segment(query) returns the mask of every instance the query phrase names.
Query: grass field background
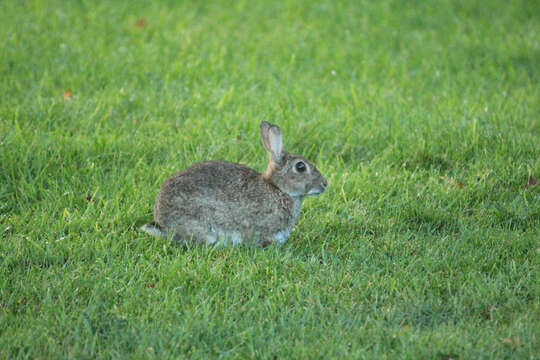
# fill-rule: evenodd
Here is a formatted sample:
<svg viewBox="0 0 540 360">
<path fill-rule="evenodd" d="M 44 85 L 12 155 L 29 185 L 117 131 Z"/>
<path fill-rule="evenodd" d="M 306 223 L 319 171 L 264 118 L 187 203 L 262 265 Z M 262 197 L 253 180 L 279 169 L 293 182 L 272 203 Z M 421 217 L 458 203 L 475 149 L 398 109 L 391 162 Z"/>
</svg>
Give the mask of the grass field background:
<svg viewBox="0 0 540 360">
<path fill-rule="evenodd" d="M 281 1 L 194 2 L 24 1 L 0 1 L 0 209 L 0 358 L 210 358 L 397 358 L 402 359 L 539 358 L 539 322 L 540 190 L 535 183 L 540 175 L 540 9 L 536 1 Z M 240 162 L 263 171 L 267 158 L 257 133 L 262 119 L 282 126 L 286 150 L 311 158 L 330 181 L 327 193 L 306 200 L 297 226 L 284 247 L 248 248 L 183 247 L 139 232 L 138 227 L 151 220 L 154 197 L 164 179 L 195 162 L 214 158 Z"/>
</svg>

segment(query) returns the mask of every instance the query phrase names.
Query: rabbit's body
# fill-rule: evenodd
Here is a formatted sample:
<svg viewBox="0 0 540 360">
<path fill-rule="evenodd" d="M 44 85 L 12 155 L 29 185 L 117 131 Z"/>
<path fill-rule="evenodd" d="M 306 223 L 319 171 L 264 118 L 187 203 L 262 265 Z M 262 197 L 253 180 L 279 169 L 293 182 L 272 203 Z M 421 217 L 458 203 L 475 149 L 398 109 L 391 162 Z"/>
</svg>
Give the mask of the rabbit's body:
<svg viewBox="0 0 540 360">
<path fill-rule="evenodd" d="M 270 243 L 275 240 L 282 242 L 286 239 L 299 213 L 301 199 L 291 197 L 263 179 L 262 174 L 244 165 L 222 161 L 211 161 L 196 164 L 166 180 L 156 200 L 154 211 L 156 221 L 166 234 L 173 232 L 175 237 L 180 240 L 192 237 L 194 241 L 209 244 L 221 241 L 235 244 L 245 242 Z"/>
<path fill-rule="evenodd" d="M 193 241 L 197 243 L 212 244 L 220 242 L 227 244 L 249 243 L 265 246 L 274 242 L 281 244 L 287 239 L 298 216 L 303 196 L 319 194 L 326 189 L 326 180 L 310 162 L 300 156 L 288 154 L 281 149 L 281 132 L 277 126 L 262 122 L 261 127 L 261 135 L 265 146 L 270 154 L 270 162 L 264 175 L 244 165 L 223 161 L 210 161 L 197 164 L 171 177 L 165 181 L 156 199 L 154 210 L 154 222 L 143 226 L 143 230 L 153 235 L 171 236 L 182 242 Z"/>
</svg>

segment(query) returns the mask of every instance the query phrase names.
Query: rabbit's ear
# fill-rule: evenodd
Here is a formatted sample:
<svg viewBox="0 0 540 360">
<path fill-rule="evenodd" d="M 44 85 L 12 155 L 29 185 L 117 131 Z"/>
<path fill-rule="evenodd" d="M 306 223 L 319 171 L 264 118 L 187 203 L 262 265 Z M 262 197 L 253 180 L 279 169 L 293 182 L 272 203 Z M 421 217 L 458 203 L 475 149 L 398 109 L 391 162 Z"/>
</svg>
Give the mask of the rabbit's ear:
<svg viewBox="0 0 540 360">
<path fill-rule="evenodd" d="M 276 125 L 271 124 L 267 122 L 263 121 L 260 125 L 261 138 L 264 146 L 271 155 L 271 160 L 277 163 L 280 163 L 282 159 L 282 134 L 280 128 Z"/>
</svg>

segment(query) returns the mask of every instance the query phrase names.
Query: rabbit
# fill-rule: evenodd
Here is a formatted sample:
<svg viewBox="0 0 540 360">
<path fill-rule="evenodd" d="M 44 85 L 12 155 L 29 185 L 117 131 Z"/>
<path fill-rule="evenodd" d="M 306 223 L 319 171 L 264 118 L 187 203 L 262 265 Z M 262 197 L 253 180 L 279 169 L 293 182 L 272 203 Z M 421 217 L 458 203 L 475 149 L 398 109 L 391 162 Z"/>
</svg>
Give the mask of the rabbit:
<svg viewBox="0 0 540 360">
<path fill-rule="evenodd" d="M 260 133 L 263 145 L 269 154 L 269 162 L 265 172 L 261 174 L 255 170 L 240 164 L 224 161 L 211 161 L 198 163 L 168 178 L 163 184 L 155 200 L 154 213 L 154 221 L 145 225 L 140 229 L 154 236 L 170 236 L 184 244 L 191 243 L 236 245 L 242 243 L 265 247 L 273 243 L 281 245 L 286 241 L 297 219 L 303 198 L 309 195 L 319 195 L 327 189 L 327 180 L 311 162 L 301 156 L 287 153 L 283 149 L 281 128 L 264 121 L 260 125 Z"/>
</svg>

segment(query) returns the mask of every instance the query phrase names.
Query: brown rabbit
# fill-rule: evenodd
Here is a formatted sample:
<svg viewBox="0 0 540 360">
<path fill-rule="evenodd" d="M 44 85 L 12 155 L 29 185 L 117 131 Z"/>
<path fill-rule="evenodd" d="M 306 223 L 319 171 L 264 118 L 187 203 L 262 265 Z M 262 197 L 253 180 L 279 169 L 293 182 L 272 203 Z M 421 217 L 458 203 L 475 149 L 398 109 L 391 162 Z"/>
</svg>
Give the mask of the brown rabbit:
<svg viewBox="0 0 540 360">
<path fill-rule="evenodd" d="M 269 153 L 270 160 L 266 170 L 263 174 L 241 164 L 223 161 L 212 161 L 199 163 L 167 179 L 164 183 L 155 201 L 154 214 L 154 222 L 144 225 L 141 229 L 152 235 L 167 236 L 171 235 L 177 240 L 185 243 L 191 241 L 207 244 L 221 243 L 228 244 L 248 243 L 265 246 L 274 242 L 281 244 L 285 242 L 298 216 L 302 200 L 306 195 L 316 195 L 325 191 L 328 183 L 315 166 L 303 157 L 285 152 L 282 147 L 282 135 L 279 127 L 263 121 L 259 126 L 263 145 Z"/>
</svg>

